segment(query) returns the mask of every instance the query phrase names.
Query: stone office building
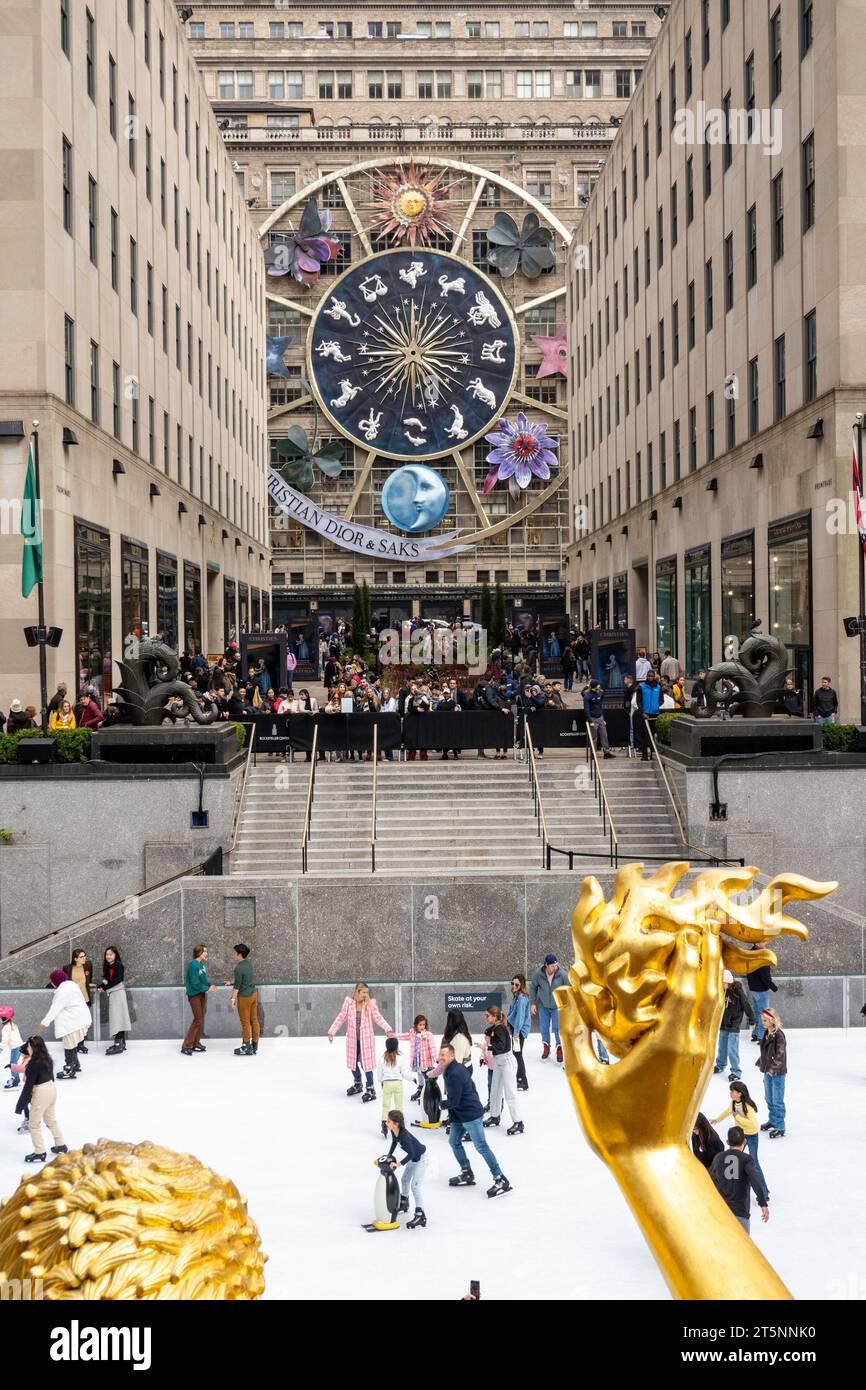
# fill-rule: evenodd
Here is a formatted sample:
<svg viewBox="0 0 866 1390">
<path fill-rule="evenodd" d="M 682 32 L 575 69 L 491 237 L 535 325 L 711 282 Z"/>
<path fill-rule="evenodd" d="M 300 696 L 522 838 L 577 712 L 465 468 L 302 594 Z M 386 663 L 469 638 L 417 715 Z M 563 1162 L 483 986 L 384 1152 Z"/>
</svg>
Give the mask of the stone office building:
<svg viewBox="0 0 866 1390">
<path fill-rule="evenodd" d="M 167 0 L 48 0 L 5 4 L 0 61 L 0 184 L 4 206 L 0 242 L 0 487 L 11 518 L 23 491 L 31 424 L 38 419 L 47 622 L 64 630 L 60 646 L 47 652 L 49 684 L 89 679 L 107 696 L 126 635 L 137 625 L 177 646 L 220 652 L 230 631 L 259 622 L 267 611 L 270 587 L 265 468 L 266 444 L 264 267 L 261 248 L 175 9 Z M 37 653 L 26 647 L 22 629 L 37 622 L 37 594 L 21 598 L 21 538 L 14 522 L 0 536 L 2 667 L 0 705 L 7 712 L 12 697 L 39 706 Z"/>
<path fill-rule="evenodd" d="M 829 673 L 847 719 L 861 719 L 860 642 L 845 637 L 842 618 L 863 612 L 860 547 L 850 520 L 853 425 L 866 400 L 866 347 L 862 310 L 866 288 L 866 215 L 858 192 L 864 154 L 860 68 L 851 58 L 866 40 L 864 7 L 793 0 L 764 4 L 675 0 L 586 212 L 584 247 L 573 247 L 568 309 L 571 361 L 572 504 L 577 508 L 567 567 L 570 610 L 582 625 L 629 625 L 650 648 L 672 648 L 692 676 L 722 658 L 729 637 L 742 641 L 755 619 L 787 645 L 796 680 L 807 694 Z"/>
<path fill-rule="evenodd" d="M 451 220 L 456 230 L 469 210 L 480 169 L 505 179 L 550 212 L 569 233 L 577 225 L 661 23 L 651 4 L 611 5 L 417 5 L 409 8 L 346 4 L 326 10 L 303 1 L 290 9 L 204 2 L 195 4 L 186 29 L 254 218 L 275 241 L 303 208 L 302 192 L 329 174 L 413 159 L 454 161 L 449 175 Z M 302 626 L 315 613 L 349 614 L 353 583 L 368 579 L 375 612 L 392 622 L 414 613 L 438 618 L 476 610 L 482 579 L 503 582 L 510 608 L 557 614 L 565 611 L 563 551 L 568 531 L 566 487 L 529 517 L 435 567 L 379 565 L 325 543 L 299 523 L 272 516 L 275 609 L 283 619 Z M 518 303 L 545 297 L 527 316 L 519 386 L 532 408 L 543 405 L 561 431 L 561 455 L 567 460 L 564 377 L 535 378 L 540 356 L 529 335 L 554 333 L 563 322 L 565 261 L 561 236 L 556 268 L 538 287 L 517 276 L 512 287 Z M 273 445 L 293 422 L 314 434 L 318 420 L 305 404 L 304 322 L 283 304 L 271 301 L 269 332 L 297 336 L 298 345 L 287 350 L 288 380 L 270 379 L 270 432 Z M 317 487 L 312 496 L 331 512 L 372 523 L 388 469 L 378 461 L 367 479 L 362 477 L 364 451 L 347 445 L 339 483 Z M 456 521 L 468 531 L 507 519 L 519 506 L 505 494 L 479 498 L 488 447 L 481 441 L 469 463 L 472 485 L 467 489 L 448 459 L 440 469 L 455 499 Z M 464 247 L 486 269 L 486 230 L 498 206 L 520 220 L 531 206 L 488 183 L 471 210 Z M 342 194 L 334 182 L 316 192 L 347 248 L 338 270 L 364 254 Z M 346 177 L 361 225 L 369 222 L 364 173 Z M 294 197 L 298 201 L 279 219 L 273 215 Z M 284 281 L 271 286 L 285 296 Z"/>
</svg>

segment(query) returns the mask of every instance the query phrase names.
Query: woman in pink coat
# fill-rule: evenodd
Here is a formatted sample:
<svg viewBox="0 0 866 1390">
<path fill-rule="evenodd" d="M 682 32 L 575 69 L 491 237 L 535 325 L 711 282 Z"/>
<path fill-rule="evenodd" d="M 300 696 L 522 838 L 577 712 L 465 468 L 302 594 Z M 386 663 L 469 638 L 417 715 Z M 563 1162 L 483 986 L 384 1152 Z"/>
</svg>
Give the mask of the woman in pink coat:
<svg viewBox="0 0 866 1390">
<path fill-rule="evenodd" d="M 388 1035 L 394 1031 L 381 1015 L 375 1000 L 371 998 L 368 986 L 363 982 L 358 982 L 352 994 L 344 999 L 340 1012 L 328 1031 L 329 1042 L 333 1042 L 336 1033 L 346 1020 L 346 1061 L 354 1077 L 353 1084 L 347 1091 L 347 1095 L 352 1096 L 362 1092 L 361 1071 L 363 1066 L 367 1086 L 361 1099 L 365 1102 L 374 1100 L 373 1070 L 375 1058 L 374 1022 Z"/>
</svg>

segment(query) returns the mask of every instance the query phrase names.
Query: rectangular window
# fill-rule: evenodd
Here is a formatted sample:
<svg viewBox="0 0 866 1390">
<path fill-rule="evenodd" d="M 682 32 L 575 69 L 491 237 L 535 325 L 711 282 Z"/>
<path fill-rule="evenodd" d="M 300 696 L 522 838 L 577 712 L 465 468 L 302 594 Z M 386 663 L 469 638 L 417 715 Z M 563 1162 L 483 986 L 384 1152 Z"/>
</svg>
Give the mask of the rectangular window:
<svg viewBox="0 0 866 1390">
<path fill-rule="evenodd" d="M 647 335 L 645 348 L 646 368 L 646 394 L 648 395 L 652 392 L 653 388 L 652 351 L 652 340 L 650 335 Z"/>
<path fill-rule="evenodd" d="M 712 146 L 707 139 L 705 131 L 704 146 L 703 169 L 703 193 L 705 201 L 711 196 L 712 190 Z"/>
<path fill-rule="evenodd" d="M 671 231 L 671 246 L 674 247 L 678 244 L 678 187 L 676 182 L 674 182 L 671 191 L 671 209 L 670 213 Z"/>
<path fill-rule="evenodd" d="M 621 70 L 617 69 L 615 73 L 615 93 L 617 98 L 626 99 L 630 98 L 632 91 L 632 75 L 630 69 Z"/>
<path fill-rule="evenodd" d="M 732 391 L 726 390 L 726 446 L 728 450 L 732 450 L 735 446 L 736 442 L 736 398 Z"/>
<path fill-rule="evenodd" d="M 665 341 L 665 331 L 664 318 L 659 322 L 658 333 L 658 356 L 659 360 L 658 364 L 659 378 L 660 381 L 664 379 L 666 370 Z"/>
<path fill-rule="evenodd" d="M 743 639 L 753 624 L 755 615 L 754 566 L 754 533 L 723 541 L 721 545 L 721 609 L 723 637 L 730 634 Z"/>
<path fill-rule="evenodd" d="M 90 417 L 93 423 L 98 424 L 100 411 L 99 376 L 99 348 L 97 343 L 91 339 L 90 346 Z"/>
<path fill-rule="evenodd" d="M 584 73 L 584 96 L 588 99 L 597 99 L 601 97 L 601 70 L 586 69 Z"/>
<path fill-rule="evenodd" d="M 97 185 L 92 176 L 88 176 L 88 229 L 89 257 L 92 264 L 97 267 L 98 261 L 98 192 Z"/>
<path fill-rule="evenodd" d="M 816 208 L 815 185 L 815 152 L 814 131 L 805 140 L 802 145 L 802 221 L 804 233 L 814 227 Z"/>
<path fill-rule="evenodd" d="M 688 350 L 690 351 L 695 347 L 696 337 L 696 305 L 695 282 L 691 281 L 688 286 L 687 297 L 688 335 Z"/>
<path fill-rule="evenodd" d="M 75 406 L 75 328 L 74 321 L 68 316 L 64 316 L 64 365 L 65 397 L 67 404 Z"/>
<path fill-rule="evenodd" d="M 680 421 L 676 420 L 674 423 L 673 481 L 679 481 L 681 474 L 681 430 Z"/>
<path fill-rule="evenodd" d="M 697 470 L 697 434 L 696 411 L 695 407 L 689 408 L 689 469 L 691 473 Z"/>
<path fill-rule="evenodd" d="M 70 56 L 70 32 L 69 9 L 69 0 L 60 0 L 60 38 L 61 48 L 64 54 L 68 57 Z"/>
<path fill-rule="evenodd" d="M 128 113 L 126 134 L 128 149 L 128 162 L 130 170 L 135 174 L 136 170 L 136 153 L 137 141 L 135 105 L 135 100 L 128 92 Z"/>
<path fill-rule="evenodd" d="M 705 318 L 705 331 L 708 333 L 712 330 L 714 321 L 713 276 L 713 271 L 712 258 L 705 264 L 705 303 L 706 307 Z"/>
<path fill-rule="evenodd" d="M 687 101 L 691 98 L 693 91 L 693 72 L 692 49 L 692 34 L 690 29 L 686 34 L 684 40 L 685 84 L 685 100 Z"/>
<path fill-rule="evenodd" d="M 94 17 L 87 8 L 85 12 L 86 36 L 85 54 L 86 66 L 86 87 L 87 93 L 91 100 L 95 101 L 95 24 Z"/>
<path fill-rule="evenodd" d="M 731 111 L 732 95 L 729 90 L 724 97 L 722 105 L 724 134 L 723 155 L 723 171 L 731 167 L 733 156 L 733 149 L 731 137 Z"/>
<path fill-rule="evenodd" d="M 744 67 L 744 101 L 746 110 L 748 114 L 747 123 L 748 132 L 750 136 L 753 130 L 756 97 L 755 82 L 755 70 L 754 51 L 746 59 Z"/>
<path fill-rule="evenodd" d="M 691 224 L 694 218 L 694 182 L 693 157 L 690 156 L 686 163 L 686 203 L 687 225 Z"/>
<path fill-rule="evenodd" d="M 552 198 L 552 172 L 548 170 L 540 170 L 535 169 L 525 171 L 525 188 L 528 193 L 546 204 L 550 205 Z"/>
<path fill-rule="evenodd" d="M 389 70 L 386 75 L 387 77 L 387 95 L 388 99 L 402 99 L 403 75 L 401 71 Z"/>
<path fill-rule="evenodd" d="M 114 291 L 118 292 L 119 276 L 118 256 L 119 252 L 118 245 L 118 214 L 112 207 L 110 217 L 110 256 L 111 286 Z"/>
<path fill-rule="evenodd" d="M 817 334 L 816 311 L 814 310 L 804 317 L 804 403 L 811 403 L 817 398 L 818 391 L 817 372 Z"/>
<path fill-rule="evenodd" d="M 159 92 L 160 98 L 164 103 L 165 93 L 165 43 L 163 34 L 160 30 L 158 37 L 159 73 Z"/>
<path fill-rule="evenodd" d="M 423 70 L 418 72 L 417 77 L 417 95 L 420 100 L 431 100 L 433 96 L 433 85 L 434 79 L 432 70 Z"/>
<path fill-rule="evenodd" d="M 782 171 L 772 180 L 772 208 L 773 230 L 773 259 L 774 263 L 778 262 L 784 254 L 784 175 Z"/>
<path fill-rule="evenodd" d="M 686 551 L 684 558 L 685 633 L 686 637 L 685 666 L 687 676 L 694 677 L 711 666 L 711 603 L 710 548 L 708 544 Z"/>
<path fill-rule="evenodd" d="M 664 262 L 664 222 L 663 209 L 658 207 L 657 214 L 657 261 L 660 269 Z"/>
<path fill-rule="evenodd" d="M 145 128 L 145 193 L 148 201 L 152 201 L 152 138 L 150 130 Z"/>
<path fill-rule="evenodd" d="M 813 40 L 813 0 L 799 0 L 800 10 L 800 22 L 799 26 L 800 36 L 800 53 L 801 59 L 811 49 Z"/>
<path fill-rule="evenodd" d="M 727 27 L 730 21 L 730 0 L 722 0 L 721 7 L 721 26 L 723 30 Z"/>
<path fill-rule="evenodd" d="M 367 77 L 368 98 L 376 100 L 382 99 L 384 95 L 384 70 L 373 70 L 368 72 Z"/>
<path fill-rule="evenodd" d="M 730 234 L 725 240 L 725 311 L 729 312 L 733 307 L 734 299 L 734 257 L 733 234 Z"/>
<path fill-rule="evenodd" d="M 785 335 L 783 334 L 774 341 L 774 404 L 775 418 L 777 422 L 784 418 L 786 411 L 786 364 Z"/>
<path fill-rule="evenodd" d="M 713 461 L 715 457 L 715 393 L 711 392 L 707 395 L 706 408 L 707 452 L 707 461 Z"/>
<path fill-rule="evenodd" d="M 706 67 L 710 58 L 710 0 L 702 0 L 702 66 Z"/>
<path fill-rule="evenodd" d="M 535 70 L 535 95 L 537 98 L 548 99 L 551 97 L 551 74 L 550 70 Z"/>
<path fill-rule="evenodd" d="M 137 242 L 132 238 L 130 238 L 130 305 L 132 314 L 137 317 Z"/>
<path fill-rule="evenodd" d="M 754 205 L 747 211 L 747 288 L 753 288 L 757 283 L 757 225 L 756 206 Z"/>
<path fill-rule="evenodd" d="M 80 654 L 79 668 L 82 683 L 93 684 L 99 693 L 107 698 L 104 671 L 112 668 L 111 655 L 111 542 L 108 533 L 75 521 L 75 651 Z"/>
<path fill-rule="evenodd" d="M 782 92 L 782 39 L 781 6 L 771 16 L 769 37 L 770 49 L 770 87 L 771 101 L 775 101 Z"/>
<path fill-rule="evenodd" d="M 336 72 L 336 88 L 337 98 L 343 100 L 351 100 L 353 96 L 353 76 L 351 70 L 341 70 Z"/>
<path fill-rule="evenodd" d="M 173 234 L 175 247 L 178 251 L 180 247 L 179 222 L 179 193 L 177 185 L 173 185 Z"/>
<path fill-rule="evenodd" d="M 750 438 L 756 436 L 759 431 L 759 382 L 758 357 L 751 359 L 748 366 L 749 388 L 749 430 Z"/>
<path fill-rule="evenodd" d="M 139 399 L 136 388 L 131 398 L 131 421 L 132 431 L 131 435 L 132 445 L 132 449 L 137 455 L 140 451 L 140 430 L 139 407 Z"/>
<path fill-rule="evenodd" d="M 661 651 L 669 651 L 676 657 L 677 651 L 677 562 L 675 557 L 656 561 L 655 587 L 656 595 L 657 646 Z"/>
<path fill-rule="evenodd" d="M 679 306 L 678 301 L 675 301 L 672 307 L 672 337 L 673 365 L 678 366 L 680 358 Z"/>
<path fill-rule="evenodd" d="M 176 132 L 178 128 L 178 104 L 177 71 L 176 67 L 172 64 L 172 114 L 173 126 Z"/>
<path fill-rule="evenodd" d="M 150 263 L 146 263 L 146 324 L 148 333 L 153 337 L 153 267 Z"/>
<path fill-rule="evenodd" d="M 645 286 L 649 286 L 651 282 L 651 235 L 649 229 L 645 229 L 644 240 L 644 258 Z"/>
<path fill-rule="evenodd" d="M 338 21 L 337 26 L 337 38 L 353 38 L 353 25 L 352 21 Z"/>
<path fill-rule="evenodd" d="M 485 37 L 490 38 L 500 38 L 500 21 L 493 21 L 485 20 L 484 27 Z"/>
<path fill-rule="evenodd" d="M 119 440 L 121 436 L 121 388 L 120 365 L 116 362 L 112 362 L 112 425 L 114 437 Z"/>
<path fill-rule="evenodd" d="M 643 172 L 644 180 L 648 179 L 650 166 L 650 148 L 649 123 L 648 120 L 644 122 L 643 131 Z"/>
<path fill-rule="evenodd" d="M 64 229 L 71 237 L 74 233 L 73 224 L 73 182 L 72 159 L 72 146 L 65 136 L 62 139 L 62 203 Z"/>
</svg>

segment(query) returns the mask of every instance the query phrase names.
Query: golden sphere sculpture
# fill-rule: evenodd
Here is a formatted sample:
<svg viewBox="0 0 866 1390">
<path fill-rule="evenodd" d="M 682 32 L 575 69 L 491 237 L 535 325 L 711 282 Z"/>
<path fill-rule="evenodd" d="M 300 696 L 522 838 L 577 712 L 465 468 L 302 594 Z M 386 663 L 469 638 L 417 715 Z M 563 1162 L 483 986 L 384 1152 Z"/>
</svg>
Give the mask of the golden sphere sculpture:
<svg viewBox="0 0 866 1390">
<path fill-rule="evenodd" d="M 42 1296 L 48 1300 L 255 1300 L 263 1294 L 265 1256 L 261 1251 L 259 1233 L 236 1186 L 193 1157 L 149 1142 L 135 1144 L 103 1139 L 58 1157 L 32 1178 L 26 1178 L 0 1211 L 0 1280 L 42 1280 Z"/>
</svg>

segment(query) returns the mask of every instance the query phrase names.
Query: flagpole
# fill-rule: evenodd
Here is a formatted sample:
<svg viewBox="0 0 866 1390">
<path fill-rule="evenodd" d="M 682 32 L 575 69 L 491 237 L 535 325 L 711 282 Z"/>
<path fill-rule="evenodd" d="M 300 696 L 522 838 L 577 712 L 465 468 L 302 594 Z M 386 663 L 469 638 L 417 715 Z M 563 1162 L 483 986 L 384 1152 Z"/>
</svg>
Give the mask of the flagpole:
<svg viewBox="0 0 866 1390">
<path fill-rule="evenodd" d="M 859 599 L 858 617 L 860 621 L 860 698 L 861 710 L 860 721 L 861 725 L 866 724 L 866 634 L 863 629 L 863 619 L 866 612 L 866 566 L 864 566 L 864 549 L 858 530 L 858 553 Z M 863 414 L 858 412 L 855 418 L 855 450 L 859 475 L 862 489 L 863 483 Z"/>
<path fill-rule="evenodd" d="M 38 634 L 41 716 L 41 726 L 43 734 L 47 732 L 48 712 L 46 640 L 43 580 L 41 576 L 37 583 L 38 611 Z M 38 422 L 34 421 L 32 434 L 34 467 L 37 508 L 41 514 L 41 497 Z M 41 528 L 43 518 L 39 515 L 39 531 L 41 544 L 44 548 L 44 538 Z"/>
</svg>

